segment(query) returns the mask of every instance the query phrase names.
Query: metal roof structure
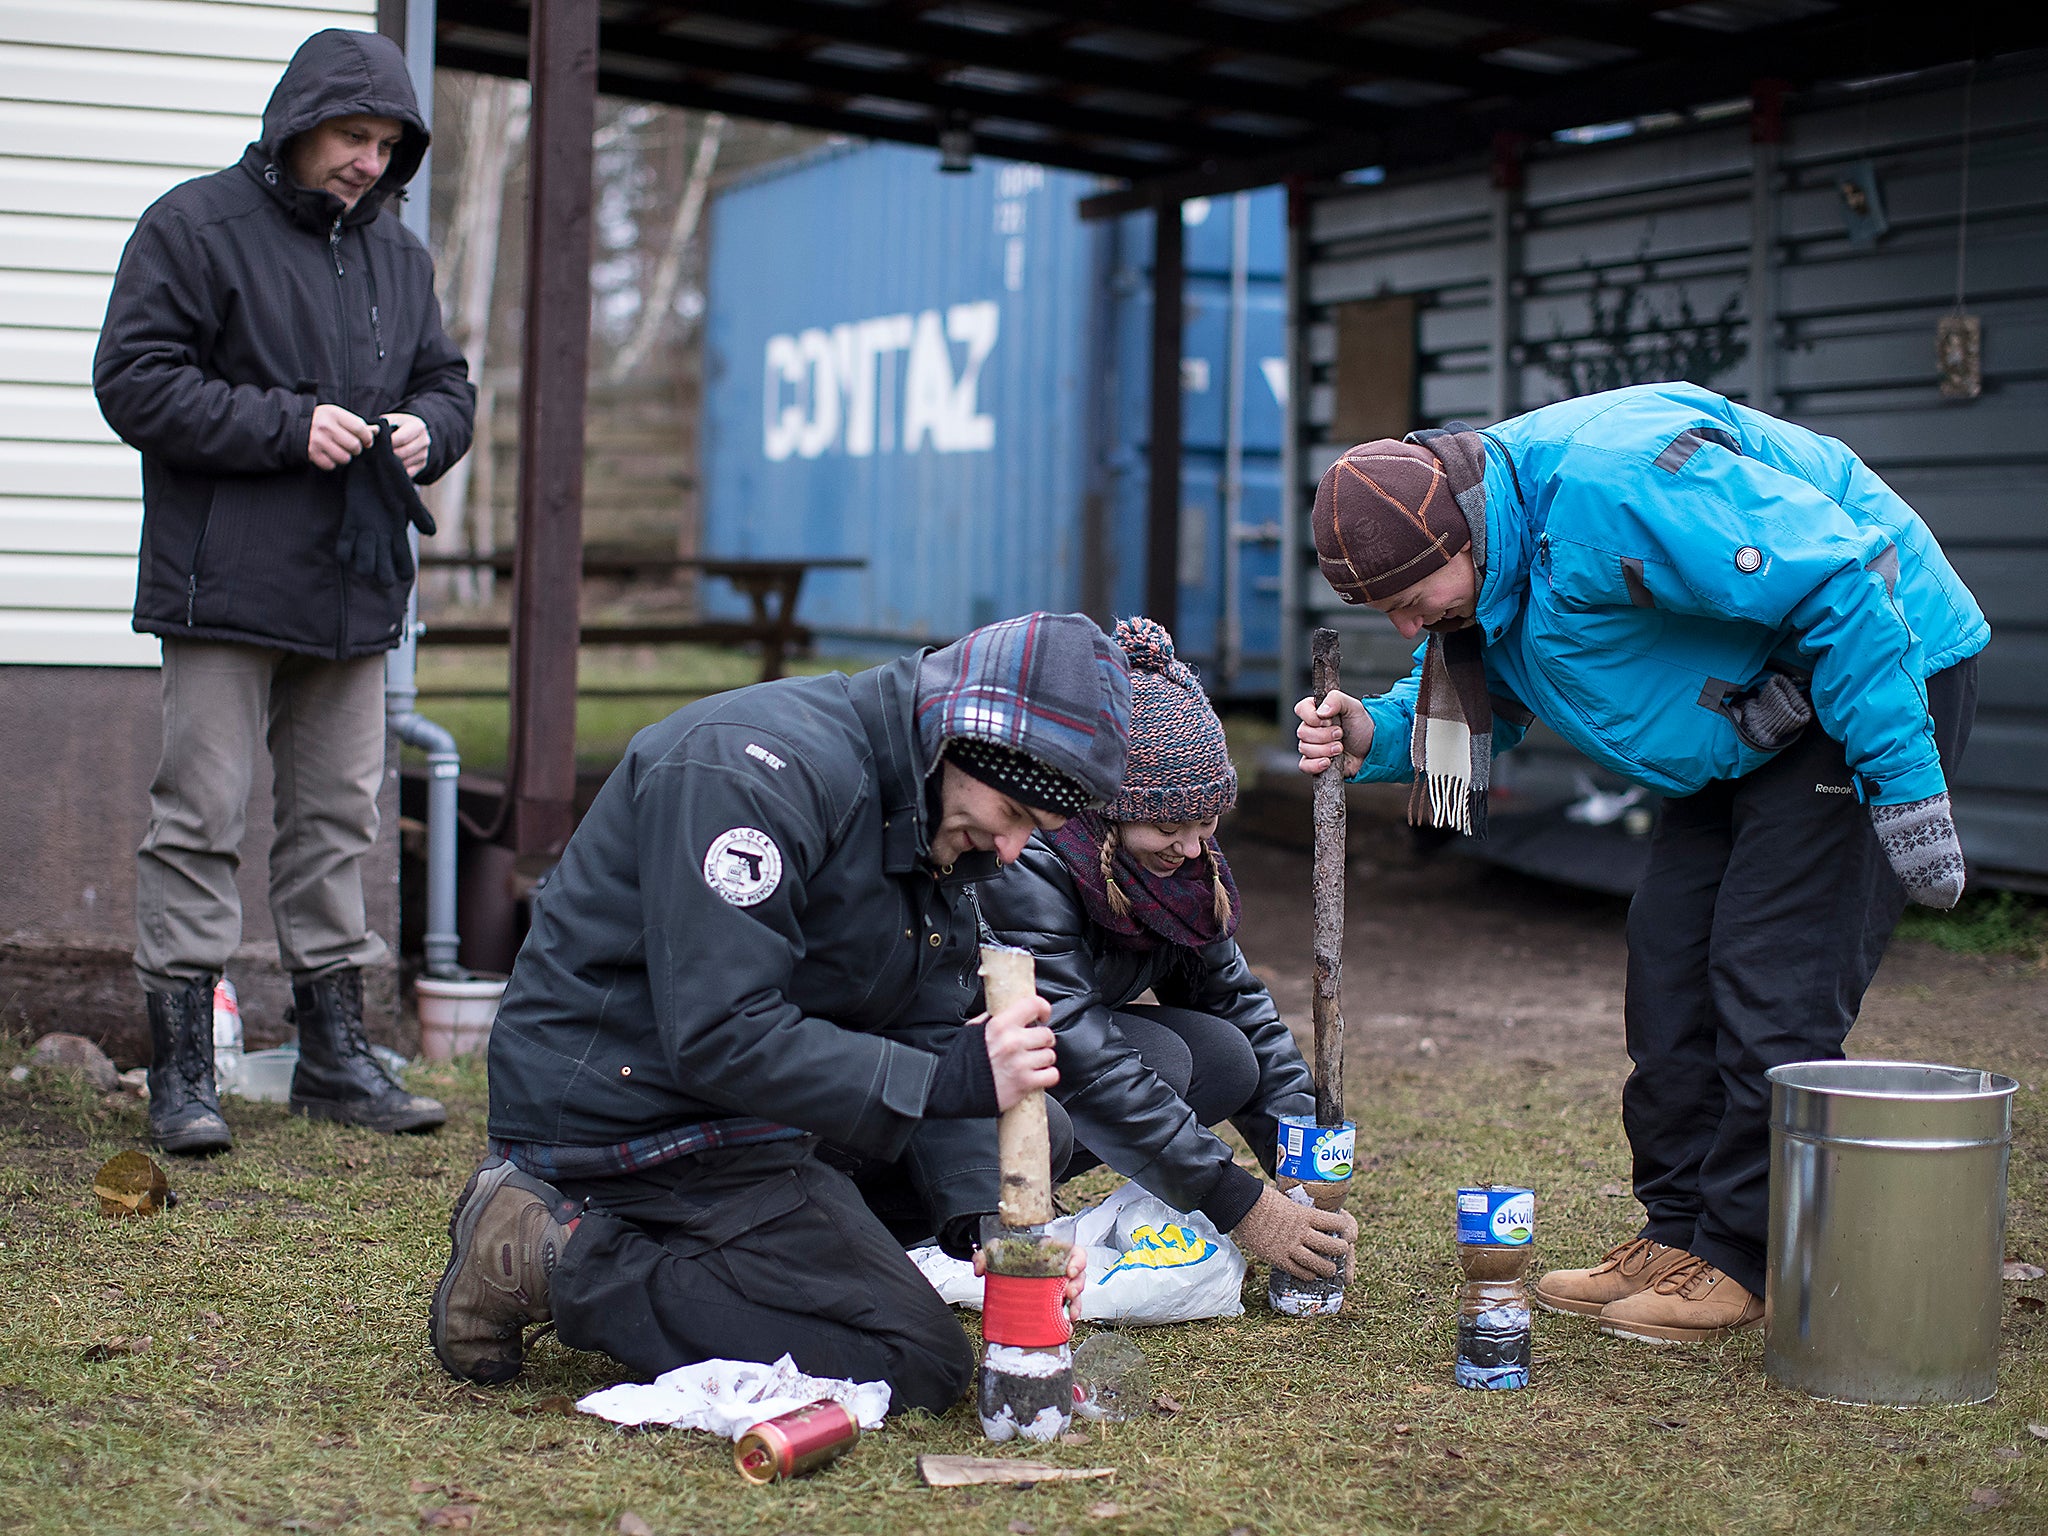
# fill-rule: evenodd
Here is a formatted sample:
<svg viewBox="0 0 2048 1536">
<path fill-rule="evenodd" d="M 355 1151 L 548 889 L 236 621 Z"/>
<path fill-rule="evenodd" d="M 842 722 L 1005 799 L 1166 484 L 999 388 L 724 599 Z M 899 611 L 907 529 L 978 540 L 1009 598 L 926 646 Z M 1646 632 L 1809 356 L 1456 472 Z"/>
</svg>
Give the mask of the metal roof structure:
<svg viewBox="0 0 2048 1536">
<path fill-rule="evenodd" d="M 976 152 L 1101 175 L 1106 189 L 1083 205 L 1092 216 L 1149 208 L 1155 221 L 1149 394 L 1146 611 L 1172 628 L 1177 602 L 1183 305 L 1157 299 L 1182 292 L 1182 201 L 1284 180 L 1299 188 L 1368 166 L 1389 174 L 1492 154 L 1497 178 L 1513 180 L 1523 144 L 1581 126 L 1701 113 L 1727 103 L 1775 122 L 1783 96 L 1815 82 L 1876 77 L 2048 43 L 2048 6 L 1958 0 L 1938 10 L 1913 0 L 997 0 L 378 0 L 439 65 L 532 79 L 518 545 L 513 586 L 510 771 L 501 833 L 522 856 L 559 852 L 573 824 L 575 682 L 591 230 L 591 144 L 597 92 L 940 148 L 945 166 Z"/>
<path fill-rule="evenodd" d="M 1967 1 L 1940 10 L 1905 0 L 1426 0 L 601 0 L 597 81 L 602 92 L 867 137 L 935 145 L 946 130 L 971 132 L 974 151 L 1121 178 L 1132 190 L 1097 201 L 1096 213 L 1371 165 L 1397 170 L 1485 151 L 1501 134 L 1537 138 L 1580 125 L 1675 111 L 1747 95 L 1766 76 L 1796 88 L 1815 79 L 1876 75 L 2048 42 L 2048 8 Z M 530 18 L 525 0 L 438 0 L 437 63 L 489 73 L 524 75 Z"/>
</svg>

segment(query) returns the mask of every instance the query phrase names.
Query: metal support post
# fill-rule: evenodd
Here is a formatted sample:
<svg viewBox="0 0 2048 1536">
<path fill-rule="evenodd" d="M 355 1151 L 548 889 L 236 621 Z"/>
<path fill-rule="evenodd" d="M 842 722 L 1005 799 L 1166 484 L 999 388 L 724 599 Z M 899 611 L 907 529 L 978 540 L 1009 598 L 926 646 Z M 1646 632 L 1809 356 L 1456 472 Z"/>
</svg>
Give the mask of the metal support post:
<svg viewBox="0 0 2048 1536">
<path fill-rule="evenodd" d="M 1183 217 L 1179 200 L 1170 200 L 1155 206 L 1149 422 L 1146 614 L 1170 630 L 1176 626 L 1178 609 L 1182 432 L 1182 368 L 1184 297 Z"/>
<path fill-rule="evenodd" d="M 1243 666 L 1243 545 L 1260 534 L 1256 528 L 1248 528 L 1243 521 L 1245 396 L 1249 365 L 1248 348 L 1250 193 L 1239 192 L 1232 197 L 1229 333 L 1226 351 L 1226 421 L 1222 503 L 1224 580 L 1222 617 L 1218 637 L 1220 687 L 1226 692 L 1235 692 Z"/>
<path fill-rule="evenodd" d="M 592 166 L 598 31 L 598 0 L 533 0 L 528 57 L 532 90 L 525 316 L 521 382 L 520 469 L 511 644 L 510 842 L 518 854 L 558 854 L 573 828 L 577 659 L 580 620 L 581 534 L 592 236 Z"/>
<path fill-rule="evenodd" d="M 1496 423 L 1519 412 L 1521 395 L 1519 374 L 1520 316 L 1519 274 L 1524 143 L 1518 134 L 1502 133 L 1495 137 L 1493 154 L 1490 298 L 1492 326 L 1489 342 L 1489 364 L 1493 383 L 1492 417 Z"/>
<path fill-rule="evenodd" d="M 1284 397 L 1280 401 L 1282 419 L 1279 505 L 1280 546 L 1279 551 L 1280 616 L 1277 650 L 1277 720 L 1285 739 L 1291 739 L 1294 706 L 1306 677 L 1303 642 L 1307 621 L 1303 590 L 1307 555 L 1306 518 L 1301 502 L 1303 418 L 1307 394 L 1303 345 L 1305 268 L 1308 254 L 1306 194 L 1298 178 L 1290 178 L 1286 186 L 1286 250 L 1283 295 Z"/>
<path fill-rule="evenodd" d="M 1748 403 L 1757 410 L 1776 415 L 1780 407 L 1778 369 L 1777 207 L 1785 83 L 1777 80 L 1760 80 L 1752 89 L 1751 239 L 1747 298 L 1751 322 L 1749 330 L 1751 377 Z"/>
</svg>

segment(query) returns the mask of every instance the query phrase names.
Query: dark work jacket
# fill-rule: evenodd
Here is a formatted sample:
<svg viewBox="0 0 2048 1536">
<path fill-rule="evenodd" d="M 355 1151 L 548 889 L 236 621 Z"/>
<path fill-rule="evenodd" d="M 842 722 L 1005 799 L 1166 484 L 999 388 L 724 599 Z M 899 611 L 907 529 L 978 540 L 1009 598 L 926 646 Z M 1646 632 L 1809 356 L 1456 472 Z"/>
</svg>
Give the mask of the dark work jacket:
<svg viewBox="0 0 2048 1536">
<path fill-rule="evenodd" d="M 241 642 L 342 659 L 386 650 L 398 641 L 408 588 L 345 574 L 335 555 L 346 471 L 317 471 L 308 460 L 308 437 L 315 404 L 335 403 L 368 420 L 395 409 L 419 416 L 432 440 L 420 481 L 433 481 L 468 450 L 476 398 L 463 358 L 442 329 L 428 252 L 401 224 L 394 197 L 417 169 L 428 139 L 397 47 L 373 34 L 328 30 L 309 39 L 294 57 L 265 110 L 262 136 L 234 167 L 175 186 L 144 213 L 121 258 L 94 364 L 95 391 L 108 424 L 142 455 L 144 511 L 134 628 L 170 637 Z M 297 187 L 283 171 L 286 141 L 323 121 L 358 112 L 397 118 L 406 130 L 383 179 L 350 210 L 331 194 Z"/>
<path fill-rule="evenodd" d="M 1039 993 L 1051 1004 L 1060 1080 L 1053 1093 L 1072 1119 L 1078 1139 L 1109 1166 L 1181 1211 L 1201 1210 L 1226 1231 L 1235 1226 L 1259 1196 L 1258 1180 L 1234 1164 L 1231 1151 L 1214 1133 L 1197 1123 L 1192 1108 L 1145 1065 L 1121 1033 L 1111 1013 L 1150 989 L 1162 1004 L 1209 1014 L 1237 1026 L 1251 1043 L 1260 1071 L 1252 1103 L 1232 1119 L 1270 1174 L 1275 1161 L 1279 1115 L 1315 1113 L 1313 1080 L 1267 989 L 1251 971 L 1234 937 L 1199 948 L 1165 945 L 1146 951 L 1121 947 L 1088 916 L 1073 877 L 1058 853 L 1035 836 L 1015 865 L 979 889 L 983 916 L 1000 938 L 1034 952 Z"/>
<path fill-rule="evenodd" d="M 605 1146 L 697 1122 L 751 1115 L 812 1132 L 865 1158 L 903 1159 L 937 1225 L 997 1206 L 995 1120 L 921 1120 L 937 1060 L 975 999 L 978 934 L 968 881 L 996 873 L 993 855 L 972 853 L 941 877 L 929 867 L 925 779 L 912 715 L 919 654 L 862 673 L 769 682 L 700 701 L 637 734 L 533 900 L 531 919 L 488 1048 L 491 1136 L 550 1145 Z"/>
</svg>

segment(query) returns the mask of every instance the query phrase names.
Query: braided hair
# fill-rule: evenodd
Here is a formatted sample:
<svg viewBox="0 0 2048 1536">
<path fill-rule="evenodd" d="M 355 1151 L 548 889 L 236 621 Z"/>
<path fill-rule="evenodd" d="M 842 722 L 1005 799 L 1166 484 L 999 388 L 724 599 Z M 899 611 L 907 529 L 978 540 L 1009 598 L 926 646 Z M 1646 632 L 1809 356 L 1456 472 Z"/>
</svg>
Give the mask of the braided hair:
<svg viewBox="0 0 2048 1536">
<path fill-rule="evenodd" d="M 1115 862 L 1122 844 L 1121 823 L 1111 820 L 1106 826 L 1100 846 L 1099 858 L 1109 906 L 1121 917 L 1130 915 L 1130 900 L 1118 884 L 1115 874 Z M 1210 868 L 1213 912 L 1219 925 L 1228 927 L 1232 914 L 1232 907 L 1229 892 L 1223 880 L 1217 846 L 1213 837 L 1203 837 L 1202 843 Z"/>
</svg>

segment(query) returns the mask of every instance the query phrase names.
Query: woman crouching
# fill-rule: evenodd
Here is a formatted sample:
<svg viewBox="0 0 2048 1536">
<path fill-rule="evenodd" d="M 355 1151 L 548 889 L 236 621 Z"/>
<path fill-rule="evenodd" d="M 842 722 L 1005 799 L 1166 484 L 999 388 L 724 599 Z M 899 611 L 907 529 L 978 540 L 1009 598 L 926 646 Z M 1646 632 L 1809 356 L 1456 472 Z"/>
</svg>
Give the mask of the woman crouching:
<svg viewBox="0 0 2048 1536">
<path fill-rule="evenodd" d="M 1103 811 L 1075 814 L 1057 832 L 1037 834 L 1006 874 L 979 887 L 984 917 L 1001 939 L 1034 952 L 1039 993 L 1051 1004 L 1060 1078 L 1048 1106 L 1056 1180 L 1105 1163 L 1180 1211 L 1201 1211 L 1247 1252 L 1302 1279 L 1330 1278 L 1357 1238 L 1354 1218 L 1297 1204 L 1235 1162 L 1230 1148 L 1208 1127 L 1229 1119 L 1272 1174 L 1279 1117 L 1315 1112 L 1312 1076 L 1268 993 L 1237 947 L 1240 896 L 1214 836 L 1219 816 L 1235 803 L 1237 783 L 1219 720 L 1163 626 L 1143 618 L 1122 620 L 1113 638 L 1129 659 L 1132 678 L 1131 746 L 1121 792 Z M 1149 988 L 1158 1005 L 1135 1003 Z"/>
</svg>

